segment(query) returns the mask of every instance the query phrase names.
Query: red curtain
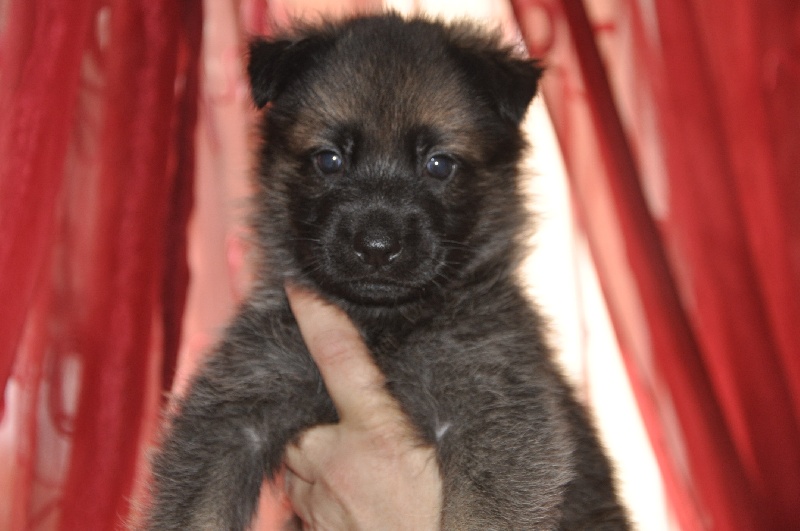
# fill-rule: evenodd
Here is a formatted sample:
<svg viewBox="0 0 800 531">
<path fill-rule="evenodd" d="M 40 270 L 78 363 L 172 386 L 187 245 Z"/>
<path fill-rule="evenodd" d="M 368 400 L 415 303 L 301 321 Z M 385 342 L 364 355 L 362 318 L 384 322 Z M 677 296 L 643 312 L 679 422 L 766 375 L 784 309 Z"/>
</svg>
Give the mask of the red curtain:
<svg viewBox="0 0 800 531">
<path fill-rule="evenodd" d="M 148 436 L 160 386 L 168 386 L 174 366 L 188 275 L 185 247 L 186 224 L 190 210 L 194 154 L 193 147 L 201 25 L 200 3 L 192 0 L 72 0 L 65 2 L 10 0 L 2 3 L 0 34 L 0 316 L 0 388 L 5 389 L 3 455 L 14 449 L 3 470 L 0 527 L 17 530 L 43 527 L 69 530 L 118 528 L 127 514 L 142 439 Z"/>
<path fill-rule="evenodd" d="M 544 57 L 551 68 L 544 81 L 544 94 L 561 144 L 579 218 L 588 239 L 633 387 L 663 472 L 671 504 L 683 529 L 746 530 L 786 530 L 800 527 L 800 293 L 800 39 L 800 5 L 792 1 L 626 0 L 589 2 L 546 0 L 513 0 L 515 12 L 532 55 Z"/>
<path fill-rule="evenodd" d="M 543 89 L 563 150 L 579 220 L 587 235 L 632 383 L 663 473 L 672 506 L 683 529 L 778 530 L 798 528 L 800 500 L 800 335 L 793 328 L 800 319 L 800 64 L 800 6 L 790 0 L 724 2 L 720 0 L 513 0 L 515 11 L 530 51 L 550 64 Z M 120 527 L 139 482 L 142 442 L 151 435 L 161 389 L 169 388 L 175 366 L 187 282 L 186 225 L 191 203 L 202 3 L 190 0 L 0 0 L 0 381 L 2 410 L 0 465 L 0 529 L 111 529 Z"/>
</svg>

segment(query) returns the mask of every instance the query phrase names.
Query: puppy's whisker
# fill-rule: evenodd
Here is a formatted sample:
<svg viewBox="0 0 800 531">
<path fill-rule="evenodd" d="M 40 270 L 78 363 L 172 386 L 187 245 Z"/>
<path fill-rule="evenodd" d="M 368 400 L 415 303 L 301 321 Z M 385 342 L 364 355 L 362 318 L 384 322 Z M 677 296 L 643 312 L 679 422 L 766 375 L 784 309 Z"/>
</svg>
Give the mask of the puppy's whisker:
<svg viewBox="0 0 800 531">
<path fill-rule="evenodd" d="M 457 248 L 461 250 L 470 250 L 474 249 L 474 246 L 470 244 L 453 240 L 443 239 L 442 238 L 441 243 L 451 248 Z"/>
<path fill-rule="evenodd" d="M 290 241 L 295 242 L 303 242 L 308 243 L 321 244 L 323 243 L 321 239 L 317 238 L 309 238 L 295 237 L 290 239 Z"/>
</svg>

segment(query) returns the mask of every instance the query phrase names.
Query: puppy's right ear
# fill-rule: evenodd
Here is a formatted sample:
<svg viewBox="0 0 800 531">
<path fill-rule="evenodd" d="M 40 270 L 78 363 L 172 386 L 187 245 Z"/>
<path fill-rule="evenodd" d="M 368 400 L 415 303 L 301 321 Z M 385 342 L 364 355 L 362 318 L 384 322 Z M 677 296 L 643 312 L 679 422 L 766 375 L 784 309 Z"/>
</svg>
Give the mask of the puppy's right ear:
<svg viewBox="0 0 800 531">
<path fill-rule="evenodd" d="M 248 73 L 250 80 L 252 97 L 257 107 L 261 108 L 274 99 L 295 79 L 312 66 L 316 58 L 323 52 L 326 45 L 322 39 L 311 37 L 296 41 L 283 40 L 269 41 L 258 38 L 250 42 L 249 51 Z"/>
<path fill-rule="evenodd" d="M 249 49 L 248 74 L 250 79 L 251 94 L 257 107 L 261 108 L 276 97 L 279 74 L 280 58 L 291 45 L 291 41 L 278 41 L 272 42 L 261 39 L 256 39 L 250 42 Z"/>
</svg>

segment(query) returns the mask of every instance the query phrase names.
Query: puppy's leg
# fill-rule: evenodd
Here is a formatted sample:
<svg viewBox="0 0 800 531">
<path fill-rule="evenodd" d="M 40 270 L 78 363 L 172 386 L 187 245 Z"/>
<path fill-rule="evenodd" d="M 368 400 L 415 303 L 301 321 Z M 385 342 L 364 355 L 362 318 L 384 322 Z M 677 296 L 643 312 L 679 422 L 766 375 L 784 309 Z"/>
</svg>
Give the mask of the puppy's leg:
<svg viewBox="0 0 800 531">
<path fill-rule="evenodd" d="M 477 378 L 469 376 L 470 363 L 460 367 L 450 366 L 449 373 L 472 385 L 433 390 L 440 403 L 451 404 L 452 408 L 442 413 L 450 426 L 438 440 L 438 454 L 443 483 L 442 530 L 473 531 L 550 530 L 558 529 L 565 490 L 575 476 L 573 454 L 575 448 L 568 420 L 560 407 L 556 376 L 545 370 L 522 370 L 518 367 L 497 365 L 491 370 L 482 371 Z M 444 381 L 435 367 L 432 381 Z"/>
<path fill-rule="evenodd" d="M 552 432 L 548 433 L 549 425 L 538 434 L 528 433 L 525 438 L 516 436 L 521 427 L 499 418 L 498 429 L 493 426 L 481 431 L 465 432 L 451 444 L 442 445 L 440 453 L 443 481 L 443 497 L 442 530 L 475 531 L 550 530 L 558 528 L 560 517 L 560 504 L 565 489 L 573 474 L 569 457 L 571 446 L 566 438 Z"/>
<path fill-rule="evenodd" d="M 575 466 L 577 474 L 567 487 L 562 508 L 561 530 L 576 531 L 589 529 L 599 531 L 624 531 L 632 528 L 626 511 L 619 501 L 613 479 L 613 470 L 599 443 L 595 430 L 587 413 L 570 395 L 565 400 L 565 407 L 570 413 L 570 417 L 577 446 L 574 455 Z"/>
<path fill-rule="evenodd" d="M 263 432 L 265 428 L 253 415 L 248 415 L 241 409 L 223 416 L 221 411 L 202 412 L 190 399 L 185 405 L 188 410 L 175 418 L 170 433 L 154 463 L 154 489 L 153 510 L 146 528 L 154 530 L 194 529 L 199 530 L 233 530 L 244 529 L 252 518 L 265 472 L 268 448 L 259 440 L 258 432 Z"/>
<path fill-rule="evenodd" d="M 295 328 L 272 326 L 267 316 L 255 316 L 255 319 L 240 318 L 230 329 L 226 340 L 205 366 L 190 388 L 170 426 L 160 451 L 154 459 L 151 510 L 144 528 L 150 530 L 241 530 L 247 527 L 253 515 L 264 476 L 272 477 L 281 464 L 286 444 L 302 430 L 317 423 L 336 421 L 335 410 L 322 384 L 316 368 L 305 350 Z M 287 336 L 279 340 L 274 337 L 275 332 Z"/>
</svg>

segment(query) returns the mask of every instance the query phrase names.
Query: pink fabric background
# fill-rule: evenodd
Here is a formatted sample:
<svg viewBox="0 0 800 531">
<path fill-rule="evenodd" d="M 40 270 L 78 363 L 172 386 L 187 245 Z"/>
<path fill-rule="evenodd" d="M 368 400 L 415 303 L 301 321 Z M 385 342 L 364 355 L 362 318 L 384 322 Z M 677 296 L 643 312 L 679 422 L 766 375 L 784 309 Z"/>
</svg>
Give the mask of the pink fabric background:
<svg viewBox="0 0 800 531">
<path fill-rule="evenodd" d="M 266 32 L 292 15 L 290 3 L 257 1 L 119 0 L 1 0 L 0 5 L 0 383 L 5 387 L 0 434 L 0 529 L 114 529 L 136 514 L 132 504 L 147 481 L 144 450 L 153 437 L 166 390 L 178 391 L 249 283 L 243 215 L 250 163 L 248 143 L 253 114 L 241 68 L 242 46 L 247 34 Z M 567 165 L 575 208 L 588 238 L 632 384 L 662 470 L 672 506 L 683 529 L 780 530 L 797 527 L 800 496 L 800 316 L 800 99 L 800 6 L 791 1 L 613 0 L 583 4 L 553 0 L 515 0 L 513 4 L 529 49 L 550 64 L 543 88 Z M 272 530 L 288 511 L 280 499 L 266 494 L 259 526 Z M 374 1 L 337 5 L 336 10 L 369 9 Z"/>
</svg>

